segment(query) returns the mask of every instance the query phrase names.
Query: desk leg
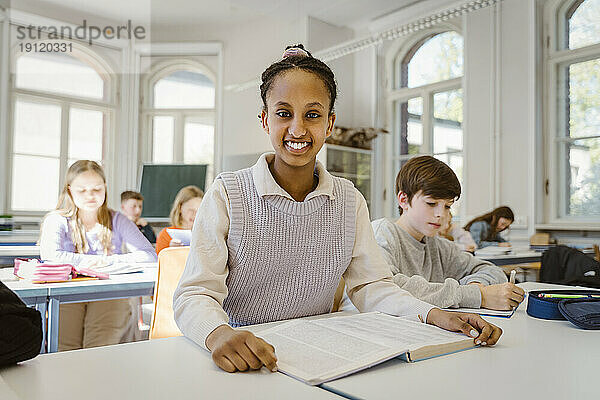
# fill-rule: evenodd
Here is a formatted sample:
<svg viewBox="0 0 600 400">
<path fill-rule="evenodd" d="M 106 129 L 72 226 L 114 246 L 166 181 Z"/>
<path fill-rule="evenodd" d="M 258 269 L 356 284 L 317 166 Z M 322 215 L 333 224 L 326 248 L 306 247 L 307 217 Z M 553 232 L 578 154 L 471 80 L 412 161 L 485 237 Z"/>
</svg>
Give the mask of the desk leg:
<svg viewBox="0 0 600 400">
<path fill-rule="evenodd" d="M 46 343 L 48 335 L 47 334 L 47 299 L 44 299 L 44 301 L 36 304 L 36 310 L 40 312 L 41 316 L 42 324 L 42 343 L 40 353 L 46 353 Z"/>
<path fill-rule="evenodd" d="M 49 353 L 53 353 L 58 351 L 59 319 L 59 312 L 60 304 L 59 300 L 51 297 L 48 303 L 48 332 L 47 336 L 48 350 Z"/>
</svg>

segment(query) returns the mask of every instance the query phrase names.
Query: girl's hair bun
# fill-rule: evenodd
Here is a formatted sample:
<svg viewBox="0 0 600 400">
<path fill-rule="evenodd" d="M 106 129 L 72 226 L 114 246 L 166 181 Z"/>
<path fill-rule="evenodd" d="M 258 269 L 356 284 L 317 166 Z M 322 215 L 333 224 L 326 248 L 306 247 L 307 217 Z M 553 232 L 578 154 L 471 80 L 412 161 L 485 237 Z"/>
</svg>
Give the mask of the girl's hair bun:
<svg viewBox="0 0 600 400">
<path fill-rule="evenodd" d="M 291 56 L 299 56 L 312 57 L 312 55 L 306 50 L 302 44 L 295 44 L 297 45 L 293 45 L 287 46 L 282 56 L 282 59 L 284 59 Z"/>
</svg>

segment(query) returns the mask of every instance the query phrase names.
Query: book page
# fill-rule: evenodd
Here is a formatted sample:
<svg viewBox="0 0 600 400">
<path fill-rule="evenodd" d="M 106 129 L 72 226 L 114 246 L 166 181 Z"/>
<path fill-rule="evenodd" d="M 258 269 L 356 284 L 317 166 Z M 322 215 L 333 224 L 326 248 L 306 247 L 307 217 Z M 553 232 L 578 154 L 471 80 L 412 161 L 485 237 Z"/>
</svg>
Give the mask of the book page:
<svg viewBox="0 0 600 400">
<path fill-rule="evenodd" d="M 343 376 L 375 364 L 389 358 L 397 357 L 407 349 L 395 350 L 387 346 L 378 344 L 366 339 L 362 339 L 315 324 L 315 321 L 299 320 L 294 320 L 260 332 L 259 336 L 275 347 L 279 370 L 313 385 Z"/>
<path fill-rule="evenodd" d="M 429 345 L 455 342 L 469 338 L 461 333 L 450 332 L 434 326 L 380 313 L 363 313 L 350 316 L 336 317 L 312 321 L 316 324 L 323 324 L 330 328 L 358 338 L 363 338 L 388 347 L 410 350 Z"/>
<path fill-rule="evenodd" d="M 314 320 L 294 320 L 260 332 L 258 335 L 275 347 L 279 369 L 283 372 L 312 384 L 317 384 L 343 376 L 371 366 L 414 349 L 428 345 L 457 342 L 468 338 L 463 335 L 445 331 L 439 328 L 379 313 L 365 313 Z"/>
</svg>

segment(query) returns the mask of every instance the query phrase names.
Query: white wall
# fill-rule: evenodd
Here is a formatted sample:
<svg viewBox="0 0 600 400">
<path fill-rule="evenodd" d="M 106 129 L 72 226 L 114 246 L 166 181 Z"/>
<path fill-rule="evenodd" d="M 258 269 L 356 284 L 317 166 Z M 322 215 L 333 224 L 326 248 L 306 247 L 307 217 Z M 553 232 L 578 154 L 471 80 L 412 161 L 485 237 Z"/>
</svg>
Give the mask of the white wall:
<svg viewBox="0 0 600 400">
<path fill-rule="evenodd" d="M 468 14 L 465 19 L 464 30 L 465 37 L 464 44 L 464 70 L 465 74 L 464 85 L 465 102 L 464 107 L 464 133 L 465 167 L 463 171 L 466 191 L 463 200 L 463 205 L 468 215 L 473 215 L 494 206 L 494 150 L 492 146 L 494 142 L 493 134 L 494 130 L 494 70 L 495 64 L 493 46 L 494 26 L 489 23 L 494 20 L 494 12 L 491 7 Z"/>
<path fill-rule="evenodd" d="M 354 90 L 354 68 L 353 57 L 344 57 L 327 63 L 335 74 L 338 90 L 338 96 L 335 107 L 336 117 L 336 125 L 341 126 L 353 126 L 353 101 L 355 93 Z M 313 53 L 352 39 L 353 35 L 353 31 L 347 28 L 342 28 L 326 23 L 315 18 L 308 17 L 307 44 L 307 48 Z"/>
<path fill-rule="evenodd" d="M 373 103 L 377 101 L 377 95 L 376 66 L 375 57 L 377 57 L 377 50 L 374 46 L 362 50 L 356 53 L 351 57 L 354 63 L 354 94 L 352 114 L 353 116 L 353 126 L 360 127 L 374 127 L 376 120 L 375 116 L 376 108 Z"/>
<path fill-rule="evenodd" d="M 543 173 L 535 169 L 535 138 L 538 134 L 536 124 L 536 89 L 534 81 L 536 75 L 535 32 L 535 0 L 505 0 L 498 5 L 498 18 L 492 8 L 477 11 L 470 14 L 464 19 L 465 29 L 465 86 L 466 90 L 465 117 L 467 169 L 465 185 L 467 189 L 466 214 L 470 216 L 476 215 L 501 204 L 509 205 L 517 216 L 513 230 L 513 237 L 526 239 L 535 222 L 533 206 L 535 191 L 532 177 Z M 496 55 L 499 61 L 496 65 Z"/>
</svg>

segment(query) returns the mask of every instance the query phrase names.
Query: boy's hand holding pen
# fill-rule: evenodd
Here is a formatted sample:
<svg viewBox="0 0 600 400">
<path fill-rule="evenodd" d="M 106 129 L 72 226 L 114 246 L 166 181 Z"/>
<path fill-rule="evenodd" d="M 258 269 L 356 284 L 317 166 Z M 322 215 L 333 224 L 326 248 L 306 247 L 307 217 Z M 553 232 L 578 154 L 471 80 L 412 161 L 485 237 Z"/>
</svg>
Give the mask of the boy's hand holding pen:
<svg viewBox="0 0 600 400">
<path fill-rule="evenodd" d="M 515 285 L 515 279 L 516 271 L 512 270 L 509 282 L 500 284 L 488 285 L 486 286 L 479 283 L 474 283 L 479 286 L 481 293 L 481 307 L 484 308 L 496 310 L 510 310 L 517 307 L 524 300 L 525 290 Z"/>
</svg>

